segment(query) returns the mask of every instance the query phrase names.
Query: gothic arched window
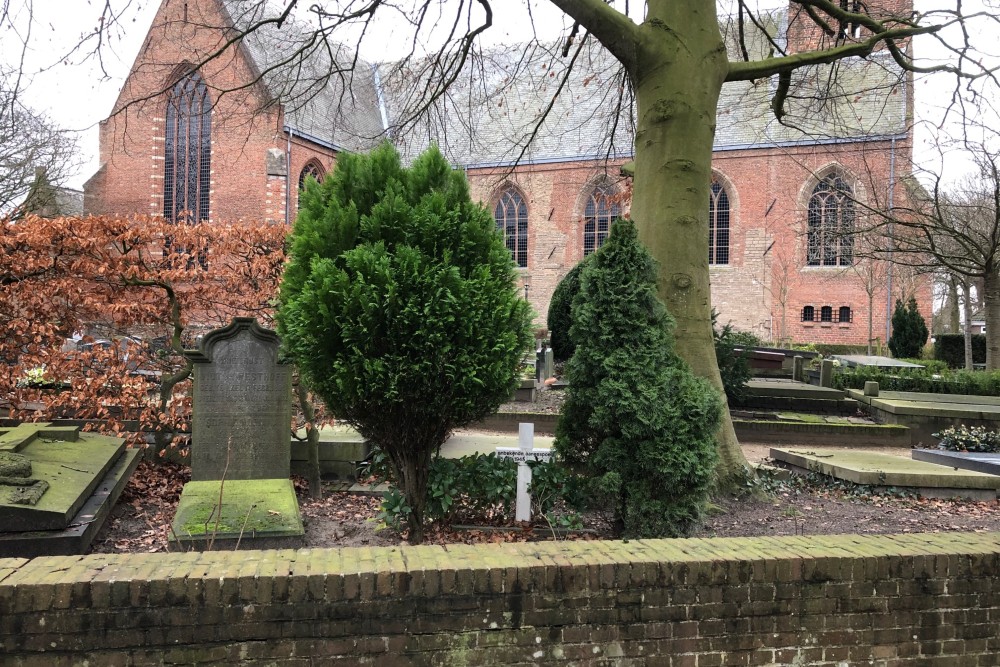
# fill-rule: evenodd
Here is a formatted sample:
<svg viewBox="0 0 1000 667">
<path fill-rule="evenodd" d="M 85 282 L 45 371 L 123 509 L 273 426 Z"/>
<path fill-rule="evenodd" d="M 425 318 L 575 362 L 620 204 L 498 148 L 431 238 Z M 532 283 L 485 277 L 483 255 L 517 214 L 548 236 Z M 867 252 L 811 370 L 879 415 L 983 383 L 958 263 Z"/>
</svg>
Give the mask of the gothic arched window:
<svg viewBox="0 0 1000 667">
<path fill-rule="evenodd" d="M 709 264 L 729 264 L 730 217 L 730 206 L 728 194 L 723 186 L 717 182 L 712 182 L 711 187 L 709 206 Z"/>
<path fill-rule="evenodd" d="M 528 215 L 526 203 L 520 193 L 512 187 L 508 187 L 501 193 L 494 210 L 494 216 L 497 226 L 503 233 L 506 245 L 510 251 L 518 267 L 527 268 L 528 252 Z"/>
<path fill-rule="evenodd" d="M 808 203 L 808 248 L 807 263 L 811 266 L 850 266 L 853 261 L 853 237 L 855 214 L 852 188 L 839 173 L 832 173 L 823 178 L 815 187 Z"/>
<path fill-rule="evenodd" d="M 618 204 L 614 199 L 614 192 L 610 187 L 601 185 L 594 189 L 586 204 L 584 215 L 584 256 L 589 255 L 602 246 L 609 234 L 610 227 L 615 218 L 620 217 L 620 209 Z"/>
<path fill-rule="evenodd" d="M 311 176 L 318 182 L 322 182 L 323 174 L 321 167 L 317 163 L 310 161 L 303 168 L 300 173 L 298 180 L 298 190 L 300 193 L 304 190 L 307 177 Z"/>
<path fill-rule="evenodd" d="M 165 117 L 163 215 L 169 221 L 201 222 L 209 219 L 209 202 L 211 167 L 211 104 L 206 84 L 198 72 L 192 71 L 181 78 L 169 92 Z"/>
<path fill-rule="evenodd" d="M 323 174 L 321 166 L 314 161 L 310 161 L 304 166 L 299 175 L 298 180 L 298 189 L 297 206 L 301 209 L 301 196 L 305 189 L 306 179 L 311 176 L 318 182 L 322 182 Z"/>
</svg>

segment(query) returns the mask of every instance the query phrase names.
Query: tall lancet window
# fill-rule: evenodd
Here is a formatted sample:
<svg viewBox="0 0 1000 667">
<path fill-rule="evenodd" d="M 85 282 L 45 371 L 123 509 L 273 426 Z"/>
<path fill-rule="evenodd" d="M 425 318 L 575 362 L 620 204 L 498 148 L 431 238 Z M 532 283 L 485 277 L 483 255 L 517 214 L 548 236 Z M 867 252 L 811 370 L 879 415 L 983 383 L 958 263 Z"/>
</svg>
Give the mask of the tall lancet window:
<svg viewBox="0 0 1000 667">
<path fill-rule="evenodd" d="M 208 220 L 211 164 L 211 104 L 206 84 L 198 72 L 192 71 L 184 76 L 174 85 L 169 94 L 165 117 L 164 182 L 164 197 L 163 216 L 170 221 L 198 222 Z"/>
<path fill-rule="evenodd" d="M 725 189 L 719 182 L 715 181 L 711 185 L 709 205 L 709 264 L 716 265 L 724 265 L 729 263 L 730 225 L 730 204 L 728 195 Z"/>
<path fill-rule="evenodd" d="M 495 207 L 494 216 L 498 229 L 502 231 L 507 248 L 511 251 L 513 257 L 518 267 L 526 268 L 528 264 L 528 213 L 526 204 L 519 192 L 512 187 L 508 187 L 501 195 Z"/>
<path fill-rule="evenodd" d="M 824 178 L 815 186 L 808 205 L 808 233 L 807 264 L 813 266 L 850 266 L 853 262 L 853 255 L 855 210 L 852 188 L 839 173 L 832 173 Z"/>
</svg>

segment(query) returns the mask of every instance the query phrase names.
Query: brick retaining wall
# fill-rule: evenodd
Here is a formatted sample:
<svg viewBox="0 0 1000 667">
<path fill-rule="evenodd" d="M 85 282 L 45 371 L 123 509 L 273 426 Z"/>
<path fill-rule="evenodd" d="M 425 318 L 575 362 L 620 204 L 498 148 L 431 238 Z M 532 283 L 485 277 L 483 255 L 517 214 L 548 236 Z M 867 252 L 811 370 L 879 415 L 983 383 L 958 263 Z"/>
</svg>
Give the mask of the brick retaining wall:
<svg viewBox="0 0 1000 667">
<path fill-rule="evenodd" d="M 171 664 L 215 661 L 253 664 L 408 665 L 590 664 L 695 666 L 752 665 L 999 665 L 1000 658 L 1000 533 L 705 539 L 610 542 L 562 542 L 502 545 L 85 556 L 0 560 L 0 665 L 114 664 Z"/>
</svg>

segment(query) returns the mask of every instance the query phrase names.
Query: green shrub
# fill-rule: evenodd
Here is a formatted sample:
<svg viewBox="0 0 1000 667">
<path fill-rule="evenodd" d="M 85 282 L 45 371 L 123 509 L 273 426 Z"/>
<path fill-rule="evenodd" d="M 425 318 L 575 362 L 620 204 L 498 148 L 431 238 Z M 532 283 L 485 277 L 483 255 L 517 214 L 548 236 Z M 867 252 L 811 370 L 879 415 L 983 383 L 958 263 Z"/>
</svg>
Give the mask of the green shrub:
<svg viewBox="0 0 1000 667">
<path fill-rule="evenodd" d="M 302 197 L 302 206 L 289 240 L 289 260 L 281 286 L 277 323 L 286 351 L 297 364 L 307 385 L 323 399 L 331 412 L 385 452 L 405 498 L 411 542 L 422 541 L 430 462 L 453 429 L 483 418 L 507 400 L 517 384 L 521 359 L 531 343 L 530 309 L 515 287 L 515 266 L 490 213 L 471 200 L 464 174 L 454 171 L 435 147 L 417 158 L 410 169 L 403 168 L 396 150 L 386 143 L 367 156 L 340 154 L 335 171 L 320 185 L 310 181 Z"/>
<path fill-rule="evenodd" d="M 878 382 L 882 391 L 903 391 L 960 395 L 1000 396 L 1000 371 L 987 372 L 983 371 L 946 370 L 935 373 L 924 369 L 915 370 L 911 369 L 877 369 L 866 367 L 847 370 L 834 375 L 834 386 L 841 389 L 863 389 L 865 381 L 872 380 Z"/>
<path fill-rule="evenodd" d="M 940 360 L 925 358 L 906 358 L 898 360 L 923 366 L 925 372 L 932 374 L 940 374 L 948 370 L 948 364 Z"/>
<path fill-rule="evenodd" d="M 918 310 L 915 298 L 910 297 L 905 307 L 901 300 L 897 300 L 892 318 L 892 334 L 888 343 L 892 356 L 896 358 L 918 358 L 928 337 L 928 330 L 924 320 Z"/>
<path fill-rule="evenodd" d="M 964 368 L 965 364 L 964 334 L 936 334 L 934 344 L 934 358 L 944 362 L 951 368 Z M 974 334 L 972 339 L 973 364 L 985 364 L 986 358 L 986 336 L 982 334 Z"/>
<path fill-rule="evenodd" d="M 558 284 L 552 295 L 547 315 L 547 324 L 553 356 L 556 361 L 565 361 L 572 357 L 575 347 L 570 337 L 569 333 L 572 321 L 571 316 L 572 304 L 580 288 L 579 278 L 581 273 L 592 255 L 588 255 L 568 272 Z"/>
<path fill-rule="evenodd" d="M 731 403 L 738 404 L 742 403 L 747 394 L 746 384 L 752 376 L 748 355 L 748 351 L 761 345 L 760 339 L 752 333 L 738 330 L 728 323 L 720 328 L 717 323 L 718 313 L 713 309 L 712 313 L 713 335 L 717 360 L 725 392 Z M 743 352 L 736 352 L 739 347 Z"/>
<path fill-rule="evenodd" d="M 569 383 L 568 395 L 557 428 L 555 447 L 562 461 L 586 474 L 591 495 L 614 512 L 620 533 L 630 537 L 681 535 L 699 516 L 707 495 L 717 457 L 715 437 L 722 406 L 720 395 L 702 379 L 695 377 L 673 350 L 672 319 L 656 295 L 655 262 L 639 241 L 633 221 L 615 221 L 608 239 L 581 275 L 581 289 L 573 305 L 573 322 L 570 333 L 577 350 L 566 366 Z"/>
<path fill-rule="evenodd" d="M 1000 433 L 978 426 L 968 428 L 962 425 L 956 428 L 952 427 L 931 435 L 939 439 L 938 448 L 951 451 L 976 452 L 982 452 L 995 453 L 1000 452 Z"/>
<path fill-rule="evenodd" d="M 511 518 L 516 498 L 517 464 L 510 459 L 502 459 L 492 453 L 465 456 L 455 459 L 436 457 L 430 465 L 426 503 L 426 520 L 447 525 L 459 520 L 472 522 Z M 557 503 L 564 502 L 569 508 L 579 508 L 584 503 L 579 481 L 557 462 L 531 463 L 533 475 L 530 491 L 534 516 L 546 515 L 552 524 L 551 512 Z M 365 471 L 376 482 L 388 483 L 392 487 L 384 494 L 379 519 L 392 529 L 401 530 L 406 526 L 409 508 L 403 493 L 399 489 L 386 453 L 376 449 Z"/>
</svg>

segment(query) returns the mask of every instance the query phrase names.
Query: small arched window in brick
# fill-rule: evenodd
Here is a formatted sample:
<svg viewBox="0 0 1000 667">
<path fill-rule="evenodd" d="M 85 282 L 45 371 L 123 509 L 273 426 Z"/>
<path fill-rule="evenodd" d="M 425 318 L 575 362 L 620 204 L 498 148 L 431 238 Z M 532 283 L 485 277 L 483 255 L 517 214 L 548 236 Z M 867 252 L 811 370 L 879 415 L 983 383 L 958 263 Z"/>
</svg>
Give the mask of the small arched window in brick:
<svg viewBox="0 0 1000 667">
<path fill-rule="evenodd" d="M 832 308 L 831 306 L 822 306 L 820 313 L 820 322 L 833 322 Z"/>
<path fill-rule="evenodd" d="M 815 187 L 809 201 L 807 219 L 808 239 L 807 246 L 807 264 L 811 266 L 850 266 L 853 262 L 853 257 L 855 209 L 852 189 L 843 176 L 835 172 L 824 177 Z"/>
<path fill-rule="evenodd" d="M 501 193 L 494 210 L 494 216 L 497 227 L 503 234 L 506 246 L 510 251 L 518 267 L 526 268 L 528 263 L 528 213 L 526 204 L 521 194 L 514 187 L 508 187 Z"/>
<path fill-rule="evenodd" d="M 802 321 L 806 322 L 810 322 L 814 321 L 815 315 L 815 311 L 813 306 L 809 305 L 810 306 L 804 306 L 802 310 Z"/>
<path fill-rule="evenodd" d="M 589 255 L 602 246 L 609 234 L 611 225 L 615 218 L 620 217 L 620 207 L 614 199 L 614 191 L 610 187 L 602 185 L 594 189 L 585 206 L 584 219 L 584 256 Z"/>
<path fill-rule="evenodd" d="M 711 184 L 709 207 L 709 264 L 716 265 L 728 264 L 729 260 L 730 225 L 730 204 L 728 195 L 724 187 L 716 181 Z"/>
<path fill-rule="evenodd" d="M 852 320 L 852 312 L 850 306 L 842 306 L 839 308 L 838 321 L 841 323 L 850 323 Z"/>
</svg>

